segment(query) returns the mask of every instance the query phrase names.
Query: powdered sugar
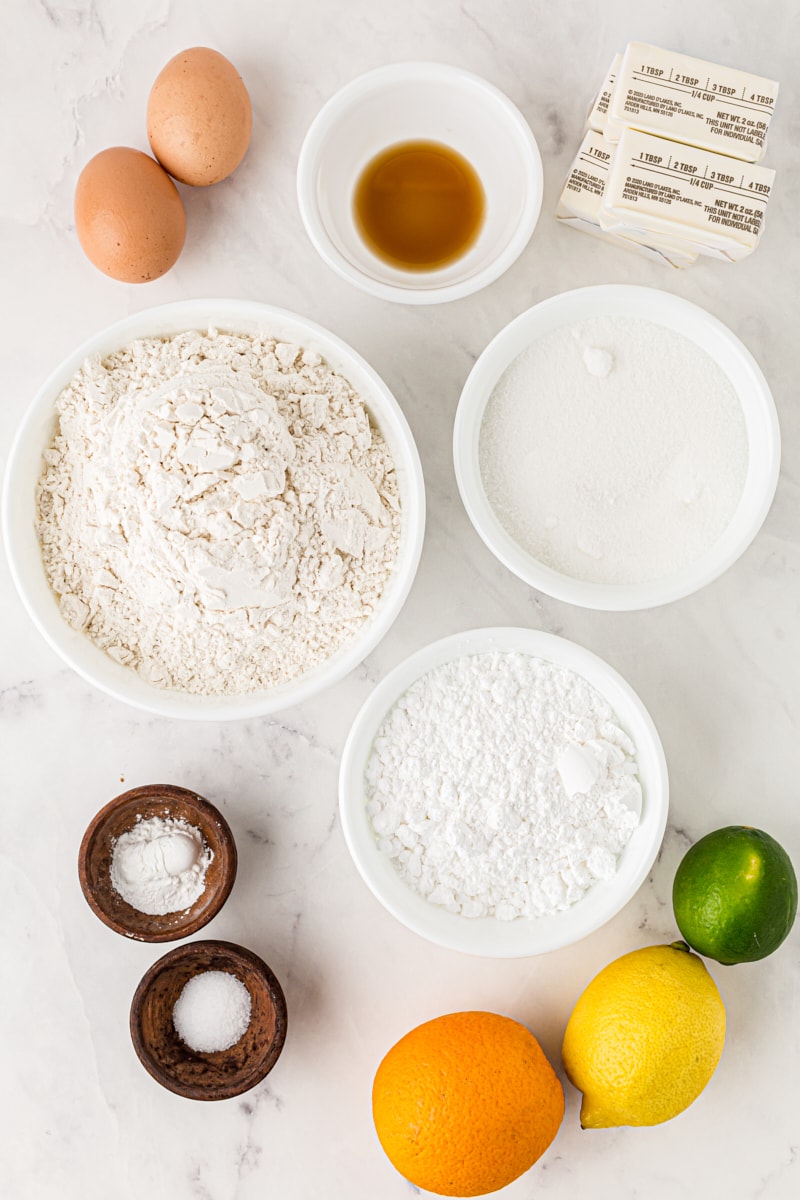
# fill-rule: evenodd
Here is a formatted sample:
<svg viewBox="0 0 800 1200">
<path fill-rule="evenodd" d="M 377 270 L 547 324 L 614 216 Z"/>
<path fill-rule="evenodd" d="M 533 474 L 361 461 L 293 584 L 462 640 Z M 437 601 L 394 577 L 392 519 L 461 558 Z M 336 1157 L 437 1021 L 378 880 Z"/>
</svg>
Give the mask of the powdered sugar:
<svg viewBox="0 0 800 1200">
<path fill-rule="evenodd" d="M 653 581 L 672 575 L 703 555 L 724 532 L 742 495 L 748 462 L 748 442 L 741 404 L 728 378 L 709 355 L 687 337 L 640 318 L 612 315 L 592 318 L 551 332 L 534 341 L 505 371 L 488 402 L 480 434 L 480 470 L 487 497 L 500 522 L 519 545 L 543 563 L 576 579 L 613 584 Z"/>
<path fill-rule="evenodd" d="M 354 635 L 379 601 L 396 559 L 400 529 L 399 493 L 390 452 L 362 402 L 347 381 L 312 352 L 267 338 L 210 331 L 139 340 L 104 360 L 89 359 L 58 399 L 59 425 L 39 487 L 39 530 L 45 567 L 66 620 L 153 684 L 206 695 L 260 690 L 300 676 Z"/>
<path fill-rule="evenodd" d="M 390 857 L 405 882 L 432 902 L 468 917 L 493 916 L 503 920 L 552 914 L 578 901 L 596 880 L 613 877 L 618 857 L 639 821 L 642 800 L 633 743 L 620 727 L 608 702 L 580 676 L 570 670 L 522 653 L 497 652 L 460 657 L 430 671 L 409 688 L 387 715 L 377 735 L 365 774 L 367 809 L 380 849 Z"/>
</svg>

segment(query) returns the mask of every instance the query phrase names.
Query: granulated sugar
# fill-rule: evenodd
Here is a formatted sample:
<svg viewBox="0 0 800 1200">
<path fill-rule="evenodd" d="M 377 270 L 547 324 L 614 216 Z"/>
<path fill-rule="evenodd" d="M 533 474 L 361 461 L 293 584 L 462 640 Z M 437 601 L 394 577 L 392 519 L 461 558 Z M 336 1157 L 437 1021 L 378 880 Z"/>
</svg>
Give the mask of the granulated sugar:
<svg viewBox="0 0 800 1200">
<path fill-rule="evenodd" d="M 480 434 L 480 469 L 488 500 L 508 534 L 526 551 L 551 568 L 581 580 L 611 584 L 647 582 L 669 577 L 702 556 L 724 532 L 742 495 L 748 464 L 748 441 L 740 402 L 727 376 L 705 351 L 682 335 L 645 320 L 617 315 L 597 317 L 546 334 L 521 353 L 501 377 L 487 405 Z"/>
<path fill-rule="evenodd" d="M 380 849 L 390 857 L 405 882 L 429 900 L 467 917 L 492 916 L 502 919 L 553 914 L 578 901 L 595 881 L 614 877 L 618 857 L 639 821 L 642 799 L 633 744 L 603 696 L 573 671 L 525 654 L 498 652 L 461 657 L 436 668 L 413 684 L 388 713 L 375 740 L 366 771 L 367 810 Z"/>
</svg>

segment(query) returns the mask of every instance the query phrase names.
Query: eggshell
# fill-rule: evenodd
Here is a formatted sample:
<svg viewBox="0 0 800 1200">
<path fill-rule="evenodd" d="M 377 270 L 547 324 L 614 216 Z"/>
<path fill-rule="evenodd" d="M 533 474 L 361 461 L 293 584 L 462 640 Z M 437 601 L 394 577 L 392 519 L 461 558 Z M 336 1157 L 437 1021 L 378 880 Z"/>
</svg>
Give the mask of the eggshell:
<svg viewBox="0 0 800 1200">
<path fill-rule="evenodd" d="M 229 176 L 243 159 L 250 141 L 252 118 L 250 98 L 241 77 L 229 60 L 213 49 L 196 47 L 178 54 L 168 62 L 155 81 L 148 100 L 147 117 L 148 136 L 153 153 L 165 169 L 181 182 L 197 186 L 209 186 Z"/>
<path fill-rule="evenodd" d="M 83 169 L 76 185 L 74 208 L 76 230 L 83 250 L 94 265 L 116 280 L 131 283 L 145 282 L 158 278 L 173 266 L 184 244 L 186 227 L 184 206 L 174 183 L 156 161 L 142 152 L 128 147 L 113 147 L 100 152 Z"/>
</svg>

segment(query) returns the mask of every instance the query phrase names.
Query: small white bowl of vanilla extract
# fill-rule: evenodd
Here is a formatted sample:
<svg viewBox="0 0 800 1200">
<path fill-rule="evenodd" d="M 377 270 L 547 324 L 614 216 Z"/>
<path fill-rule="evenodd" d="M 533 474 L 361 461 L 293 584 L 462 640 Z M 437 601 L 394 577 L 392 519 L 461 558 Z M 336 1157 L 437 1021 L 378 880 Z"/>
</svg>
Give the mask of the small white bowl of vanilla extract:
<svg viewBox="0 0 800 1200">
<path fill-rule="evenodd" d="M 354 80 L 327 101 L 308 130 L 299 156 L 297 182 L 299 209 L 310 239 L 325 262 L 343 277 L 374 296 L 405 304 L 434 304 L 466 297 L 494 281 L 519 257 L 533 233 L 541 207 L 543 180 L 541 159 L 533 133 L 517 107 L 488 81 L 460 69 L 436 63 L 402 63 L 376 69 Z"/>
</svg>

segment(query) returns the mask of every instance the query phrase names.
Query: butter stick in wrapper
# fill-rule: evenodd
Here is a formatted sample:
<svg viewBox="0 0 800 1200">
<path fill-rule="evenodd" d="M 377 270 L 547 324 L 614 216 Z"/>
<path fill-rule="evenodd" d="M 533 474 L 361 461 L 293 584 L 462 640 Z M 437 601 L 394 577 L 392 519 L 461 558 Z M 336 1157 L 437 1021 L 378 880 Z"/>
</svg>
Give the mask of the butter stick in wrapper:
<svg viewBox="0 0 800 1200">
<path fill-rule="evenodd" d="M 619 140 L 625 128 L 632 128 L 749 162 L 759 162 L 764 156 L 768 131 L 778 93 L 778 83 L 765 78 L 638 42 L 632 42 L 626 48 L 615 80 L 603 134 L 614 143 Z"/>
</svg>

